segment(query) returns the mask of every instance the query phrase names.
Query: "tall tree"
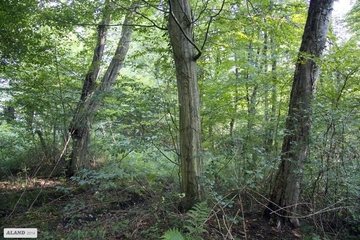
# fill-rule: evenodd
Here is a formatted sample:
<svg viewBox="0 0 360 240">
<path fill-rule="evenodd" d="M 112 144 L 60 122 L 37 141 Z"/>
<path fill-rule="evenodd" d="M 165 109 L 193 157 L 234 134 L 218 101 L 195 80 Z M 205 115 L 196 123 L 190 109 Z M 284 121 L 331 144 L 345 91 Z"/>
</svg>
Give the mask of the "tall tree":
<svg viewBox="0 0 360 240">
<path fill-rule="evenodd" d="M 113 83 L 114 83 L 123 64 L 128 51 L 132 33 L 132 28 L 131 24 L 133 11 L 130 11 L 130 13 L 126 15 L 124 20 L 120 38 L 114 55 L 109 66 L 101 80 L 100 84 L 96 87 L 96 81 L 99 71 L 100 63 L 104 49 L 106 37 L 106 26 L 109 21 L 108 16 L 104 16 L 104 22 L 98 27 L 98 40 L 97 45 L 94 51 L 93 60 L 84 82 L 83 88 L 79 103 L 75 114 L 74 114 L 70 129 L 71 135 L 73 142 L 71 157 L 69 164 L 67 175 L 71 176 L 81 168 L 88 167 L 90 163 L 87 157 L 88 147 L 90 135 L 90 127 L 93 117 L 100 106 L 103 95 L 112 88 Z"/>
<path fill-rule="evenodd" d="M 200 55 L 200 51 L 193 41 L 193 22 L 191 12 L 190 0 L 169 0 L 169 6 L 170 14 L 169 18 L 168 29 L 170 40 L 174 56 L 177 82 L 179 105 L 180 151 L 181 165 L 182 191 L 186 194 L 180 206 L 180 211 L 188 211 L 195 203 L 203 198 L 203 187 L 201 186 L 200 179 L 203 169 L 203 161 L 201 155 L 201 137 L 199 98 L 199 91 L 197 79 L 197 65 L 196 60 Z M 199 52 L 196 56 L 195 52 L 195 47 Z"/>
<path fill-rule="evenodd" d="M 275 179 L 275 183 L 271 195 L 266 215 L 273 214 L 278 217 L 278 227 L 288 222 L 295 227 L 300 226 L 298 216 L 295 212 L 298 204 L 300 193 L 304 160 L 307 158 L 311 123 L 312 105 L 319 73 L 319 65 L 318 60 L 321 56 L 326 44 L 326 40 L 330 22 L 332 7 L 334 0 L 311 0 L 308 11 L 308 15 L 296 66 L 290 99 L 285 135 L 283 141 L 281 156 L 281 162 Z"/>
</svg>

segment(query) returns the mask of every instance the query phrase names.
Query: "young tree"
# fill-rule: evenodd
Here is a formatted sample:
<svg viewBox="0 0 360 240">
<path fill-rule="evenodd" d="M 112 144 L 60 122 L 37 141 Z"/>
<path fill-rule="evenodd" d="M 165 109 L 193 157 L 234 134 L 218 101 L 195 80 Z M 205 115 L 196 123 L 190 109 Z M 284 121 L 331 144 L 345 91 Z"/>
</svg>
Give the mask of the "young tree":
<svg viewBox="0 0 360 240">
<path fill-rule="evenodd" d="M 308 11 L 308 15 L 296 66 L 290 99 L 285 135 L 283 141 L 281 156 L 281 161 L 278 171 L 276 175 L 274 187 L 272 191 L 266 215 L 274 214 L 278 216 L 278 227 L 287 222 L 296 227 L 300 225 L 295 211 L 298 203 L 301 187 L 302 174 L 304 161 L 307 156 L 311 123 L 312 105 L 317 81 L 319 74 L 319 65 L 318 61 L 325 47 L 327 35 L 331 17 L 332 7 L 334 0 L 311 0 Z"/>
<path fill-rule="evenodd" d="M 180 151 L 181 165 L 182 191 L 186 194 L 181 204 L 180 211 L 188 211 L 195 203 L 203 198 L 203 187 L 201 186 L 200 179 L 203 170 L 203 161 L 201 155 L 201 139 L 199 96 L 199 92 L 196 67 L 197 68 L 196 60 L 200 56 L 200 51 L 193 41 L 193 25 L 191 13 L 190 0 L 169 0 L 169 7 L 170 15 L 169 17 L 168 30 L 174 57 L 176 72 L 178 92 L 180 121 L 179 127 L 180 131 Z M 195 48 L 199 51 L 198 55 L 195 55 Z"/>
</svg>

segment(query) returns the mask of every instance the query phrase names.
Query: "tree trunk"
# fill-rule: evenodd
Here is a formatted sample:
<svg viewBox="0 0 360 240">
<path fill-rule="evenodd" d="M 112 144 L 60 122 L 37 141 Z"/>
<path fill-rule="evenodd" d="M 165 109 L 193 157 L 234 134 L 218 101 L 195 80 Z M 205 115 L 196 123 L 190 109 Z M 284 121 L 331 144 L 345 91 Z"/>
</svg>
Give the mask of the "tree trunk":
<svg viewBox="0 0 360 240">
<path fill-rule="evenodd" d="M 271 79 L 271 86 L 268 86 L 266 95 L 270 95 L 269 98 L 271 109 L 267 109 L 270 107 L 266 105 L 266 115 L 267 117 L 265 119 L 266 123 L 264 139 L 264 147 L 266 152 L 269 153 L 275 152 L 277 151 L 276 142 L 275 143 L 277 132 L 277 122 L 276 118 L 277 104 L 277 92 L 276 85 L 277 79 L 276 72 L 277 64 L 277 60 L 274 56 L 274 50 L 273 48 L 275 47 L 274 38 L 270 38 L 271 52 L 271 57 L 272 61 L 271 66 L 271 74 L 269 74 L 269 75 Z"/>
<path fill-rule="evenodd" d="M 7 123 L 11 123 L 16 119 L 15 116 L 15 108 L 11 106 L 6 106 L 4 109 L 4 117 Z"/>
<path fill-rule="evenodd" d="M 88 74 L 84 83 L 83 90 L 76 114 L 74 115 L 71 127 L 71 134 L 73 141 L 73 147 L 67 175 L 69 177 L 75 174 L 79 169 L 88 167 L 91 164 L 87 158 L 89 139 L 90 141 L 90 127 L 93 117 L 100 106 L 104 94 L 111 90 L 112 86 L 116 79 L 124 61 L 129 48 L 132 32 L 132 28 L 129 23 L 132 21 L 132 13 L 125 17 L 123 25 L 120 39 L 118 43 L 116 51 L 108 68 L 99 85 L 96 88 L 96 79 L 99 71 L 100 61 L 104 50 L 106 34 L 105 28 L 105 24 L 99 26 L 98 39 L 98 45 L 94 52 L 94 58 Z"/>
<path fill-rule="evenodd" d="M 76 171 L 78 167 L 88 167 L 89 163 L 86 159 L 87 148 L 89 141 L 90 135 L 89 131 L 90 127 L 90 120 L 86 118 L 86 109 L 84 108 L 85 102 L 89 100 L 89 98 L 94 91 L 96 87 L 96 82 L 100 69 L 100 65 L 105 47 L 107 31 L 107 26 L 110 21 L 110 16 L 106 15 L 107 14 L 105 11 L 103 21 L 98 27 L 97 45 L 94 50 L 92 62 L 86 75 L 83 86 L 79 102 L 70 127 L 69 130 L 73 141 L 72 150 L 69 163 L 68 165 L 67 174 L 68 177 L 72 176 Z"/>
<path fill-rule="evenodd" d="M 188 211 L 197 201 L 201 201 L 203 196 L 203 187 L 201 186 L 200 179 L 203 169 L 203 163 L 201 155 L 201 144 L 200 136 L 201 132 L 200 123 L 199 96 L 196 67 L 196 59 L 200 56 L 195 56 L 194 50 L 195 46 L 193 42 L 191 12 L 189 0 L 169 0 L 170 13 L 168 30 L 174 56 L 176 71 L 179 103 L 180 121 L 179 125 L 180 133 L 181 176 L 182 178 L 182 191 L 186 194 L 180 206 L 180 211 Z"/>
<path fill-rule="evenodd" d="M 333 0 L 311 0 L 308 12 L 308 15 L 294 75 L 294 79 L 291 94 L 288 115 L 286 122 L 286 130 L 282 145 L 281 162 L 279 166 L 267 211 L 265 213 L 268 217 L 271 214 L 278 216 L 278 227 L 285 223 L 289 223 L 294 227 L 300 226 L 296 210 L 300 195 L 302 175 L 304 161 L 307 156 L 311 123 L 312 105 L 316 84 L 319 74 L 319 67 L 317 61 L 325 47 L 326 41 L 331 15 Z"/>
</svg>

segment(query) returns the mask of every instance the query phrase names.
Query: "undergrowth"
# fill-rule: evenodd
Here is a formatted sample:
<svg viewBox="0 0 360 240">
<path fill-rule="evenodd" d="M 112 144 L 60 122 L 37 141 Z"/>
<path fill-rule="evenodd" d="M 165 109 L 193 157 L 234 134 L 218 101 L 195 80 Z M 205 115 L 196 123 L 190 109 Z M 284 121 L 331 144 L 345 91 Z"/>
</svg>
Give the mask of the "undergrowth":
<svg viewBox="0 0 360 240">
<path fill-rule="evenodd" d="M 140 174 L 130 173 L 127 167 L 117 169 L 113 163 L 96 170 L 84 170 L 70 181 L 61 180 L 55 181 L 53 185 L 45 185 L 46 180 L 37 185 L 32 181 L 25 182 L 14 189 L 2 187 L 1 207 L 4 215 L 1 225 L 12 227 L 37 227 L 39 231 L 39 239 L 167 239 L 175 240 L 228 239 L 255 239 L 260 236 L 266 239 L 294 239 L 294 230 L 288 229 L 278 230 L 263 218 L 261 214 L 266 198 L 258 197 L 254 192 L 245 186 L 237 190 L 220 188 L 227 183 L 221 182 L 211 182 L 208 198 L 198 203 L 186 213 L 180 213 L 177 208 L 182 196 L 178 192 L 176 179 L 166 174 L 160 175 L 156 180 L 151 172 L 151 181 L 146 181 L 147 177 L 146 166 L 135 166 L 142 170 Z M 317 215 L 313 217 L 313 223 L 310 218 L 303 221 L 303 227 L 296 232 L 304 239 L 357 239 L 359 231 L 359 224 L 356 220 L 357 213 L 354 207 Z M 330 229 L 330 224 L 336 222 L 330 218 L 341 220 L 345 227 Z M 339 215 L 346 216 L 340 219 Z"/>
</svg>

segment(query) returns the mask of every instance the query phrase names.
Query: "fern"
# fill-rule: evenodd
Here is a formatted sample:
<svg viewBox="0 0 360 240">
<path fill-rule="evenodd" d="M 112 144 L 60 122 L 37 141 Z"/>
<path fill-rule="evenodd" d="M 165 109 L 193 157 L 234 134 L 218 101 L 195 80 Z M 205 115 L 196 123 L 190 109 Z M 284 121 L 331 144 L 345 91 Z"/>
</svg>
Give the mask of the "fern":
<svg viewBox="0 0 360 240">
<path fill-rule="evenodd" d="M 185 228 L 190 232 L 186 235 L 178 229 L 174 228 L 174 229 L 167 230 L 162 237 L 162 239 L 169 240 L 202 240 L 200 234 L 208 231 L 204 228 L 205 223 L 207 222 L 209 218 L 209 214 L 210 210 L 207 205 L 206 202 L 202 202 L 195 204 L 191 210 L 189 210 L 187 214 L 190 218 L 185 221 L 184 228 Z"/>
<path fill-rule="evenodd" d="M 190 239 L 188 237 L 183 235 L 178 229 L 174 228 L 174 229 L 167 230 L 162 237 L 162 239 L 167 240 L 186 240 Z"/>
<path fill-rule="evenodd" d="M 207 222 L 209 217 L 208 215 L 210 210 L 208 207 L 206 202 L 202 202 L 195 204 L 192 209 L 188 211 L 187 215 L 191 218 L 186 220 L 186 223 L 185 228 L 189 230 L 191 236 L 192 235 L 198 235 L 198 234 L 207 232 L 207 231 L 204 227 L 205 223 Z"/>
</svg>

